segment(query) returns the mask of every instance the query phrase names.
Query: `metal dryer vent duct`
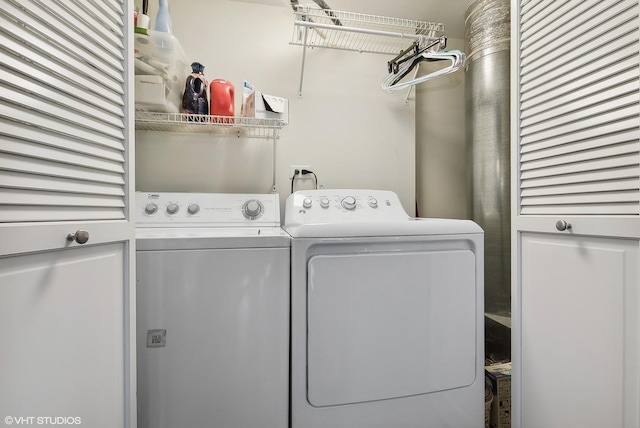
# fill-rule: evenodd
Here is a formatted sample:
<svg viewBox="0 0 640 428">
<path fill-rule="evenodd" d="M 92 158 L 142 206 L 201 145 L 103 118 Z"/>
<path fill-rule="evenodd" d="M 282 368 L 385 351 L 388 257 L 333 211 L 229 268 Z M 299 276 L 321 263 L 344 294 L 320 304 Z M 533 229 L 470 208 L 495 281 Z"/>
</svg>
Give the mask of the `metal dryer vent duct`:
<svg viewBox="0 0 640 428">
<path fill-rule="evenodd" d="M 465 35 L 467 59 L 465 83 L 466 99 L 466 138 L 468 161 L 470 168 L 471 218 L 485 230 L 485 312 L 502 316 L 510 315 L 510 112 L 510 0 L 477 0 L 468 7 L 465 17 Z"/>
</svg>

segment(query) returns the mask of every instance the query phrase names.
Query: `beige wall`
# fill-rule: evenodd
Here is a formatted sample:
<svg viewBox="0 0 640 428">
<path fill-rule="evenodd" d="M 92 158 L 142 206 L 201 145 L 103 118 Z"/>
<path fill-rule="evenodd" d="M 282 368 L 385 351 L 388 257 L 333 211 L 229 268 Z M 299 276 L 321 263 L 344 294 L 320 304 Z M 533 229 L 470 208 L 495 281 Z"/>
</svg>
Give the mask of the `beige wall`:
<svg viewBox="0 0 640 428">
<path fill-rule="evenodd" d="M 224 0 L 170 0 L 174 34 L 181 42 L 190 59 L 205 64 L 205 74 L 208 79 L 223 78 L 230 80 L 236 87 L 236 111 L 239 111 L 242 82 L 246 79 L 265 93 L 287 97 L 290 103 L 290 124 L 282 130 L 276 146 L 276 186 L 283 201 L 290 193 L 289 164 L 311 165 L 324 188 L 371 188 L 392 190 L 398 193 L 406 210 L 413 215 L 416 195 L 415 167 L 416 118 L 414 101 L 404 104 L 405 93 L 389 94 L 381 90 L 381 81 L 386 73 L 386 56 L 319 49 L 308 49 L 304 77 L 303 98 L 298 97 L 302 47 L 289 45 L 293 29 L 293 13 L 289 7 Z M 271 188 L 272 143 L 264 140 L 230 137 L 138 131 L 136 135 L 136 186 L 138 190 L 161 191 L 268 192 Z M 151 1 L 152 26 L 157 2 Z"/>
<path fill-rule="evenodd" d="M 464 69 L 457 72 L 428 81 L 416 86 L 417 94 L 416 113 L 416 189 L 419 213 L 421 217 L 469 218 L 469 211 L 465 133 L 465 114 Z M 447 49 L 464 49 L 464 40 L 448 39 Z M 420 74 L 427 73 L 432 65 L 426 64 L 421 67 Z"/>
</svg>

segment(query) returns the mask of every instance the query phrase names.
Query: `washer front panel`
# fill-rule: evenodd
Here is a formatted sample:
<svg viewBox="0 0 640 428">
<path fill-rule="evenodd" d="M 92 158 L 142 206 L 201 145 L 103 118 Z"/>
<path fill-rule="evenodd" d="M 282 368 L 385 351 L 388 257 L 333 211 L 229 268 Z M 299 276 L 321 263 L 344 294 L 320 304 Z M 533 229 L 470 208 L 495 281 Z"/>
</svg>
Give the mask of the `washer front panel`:
<svg viewBox="0 0 640 428">
<path fill-rule="evenodd" d="M 247 248 L 243 249 L 204 249 L 137 252 L 137 314 L 138 428 L 210 427 L 287 428 L 289 419 L 289 273 L 290 254 L 288 248 Z M 147 345 L 149 335 L 153 346 Z"/>
</svg>

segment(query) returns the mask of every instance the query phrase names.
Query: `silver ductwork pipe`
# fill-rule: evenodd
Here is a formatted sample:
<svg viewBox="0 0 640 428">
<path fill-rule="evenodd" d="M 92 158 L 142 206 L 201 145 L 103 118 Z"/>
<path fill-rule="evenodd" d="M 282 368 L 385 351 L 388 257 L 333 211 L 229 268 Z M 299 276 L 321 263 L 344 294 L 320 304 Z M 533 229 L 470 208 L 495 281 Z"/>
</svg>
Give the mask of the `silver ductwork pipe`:
<svg viewBox="0 0 640 428">
<path fill-rule="evenodd" d="M 466 99 L 466 137 L 471 195 L 471 218 L 485 230 L 485 312 L 510 317 L 510 120 L 510 0 L 477 0 L 470 4 L 465 14 L 466 48 L 467 57 L 465 83 Z"/>
</svg>

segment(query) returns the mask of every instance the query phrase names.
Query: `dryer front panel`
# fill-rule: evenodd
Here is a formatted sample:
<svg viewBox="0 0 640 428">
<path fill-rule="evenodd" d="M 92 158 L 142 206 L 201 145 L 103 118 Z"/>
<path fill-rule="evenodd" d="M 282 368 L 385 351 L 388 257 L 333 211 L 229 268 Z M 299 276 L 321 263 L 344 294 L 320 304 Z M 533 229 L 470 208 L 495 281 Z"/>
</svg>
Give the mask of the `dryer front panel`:
<svg viewBox="0 0 640 428">
<path fill-rule="evenodd" d="M 322 407 L 367 402 L 419 395 L 469 386 L 475 381 L 478 356 L 476 350 L 477 319 L 476 256 L 470 249 L 435 250 L 429 251 L 406 251 L 312 255 L 307 262 L 307 400 L 313 407 Z"/>
</svg>

